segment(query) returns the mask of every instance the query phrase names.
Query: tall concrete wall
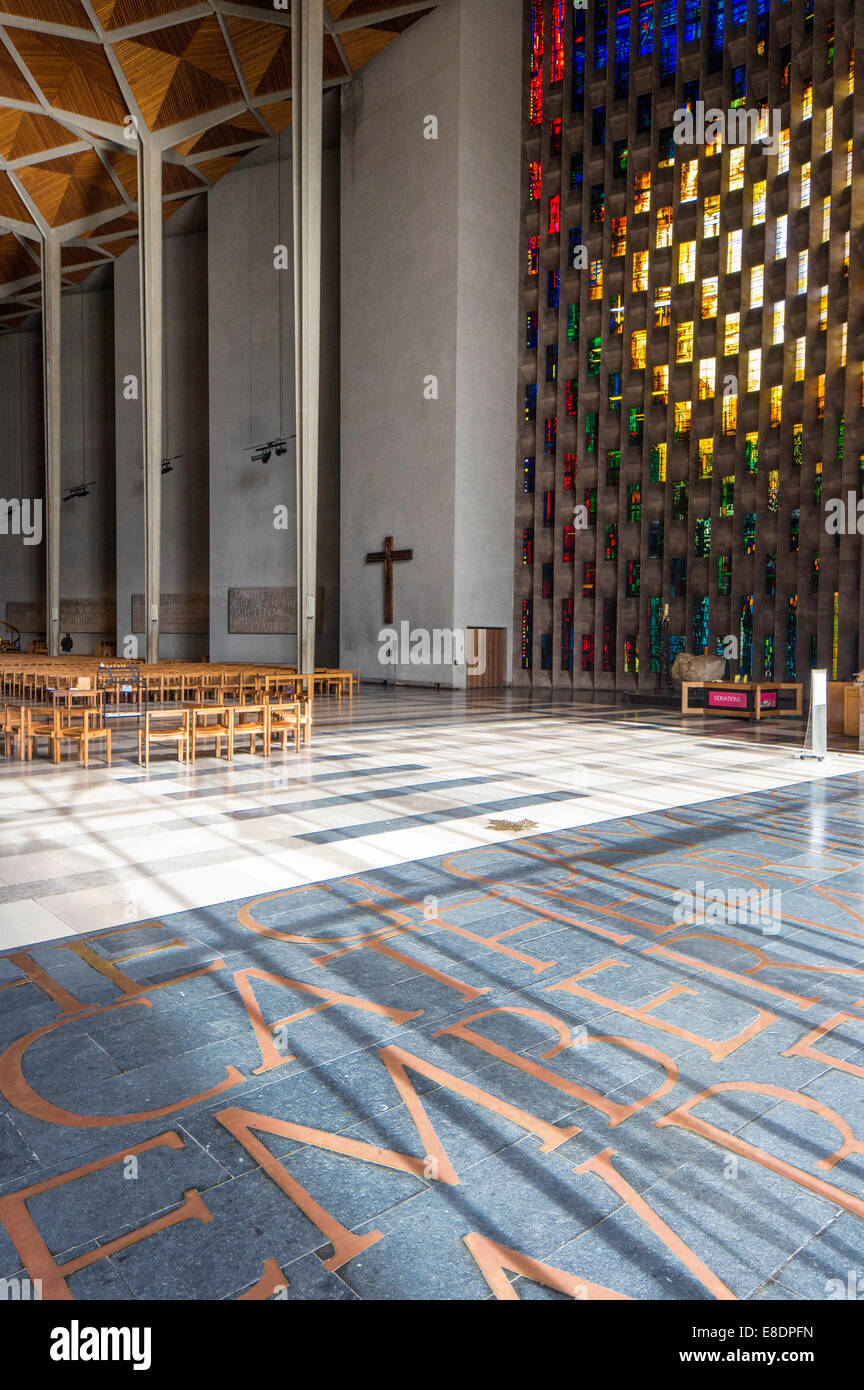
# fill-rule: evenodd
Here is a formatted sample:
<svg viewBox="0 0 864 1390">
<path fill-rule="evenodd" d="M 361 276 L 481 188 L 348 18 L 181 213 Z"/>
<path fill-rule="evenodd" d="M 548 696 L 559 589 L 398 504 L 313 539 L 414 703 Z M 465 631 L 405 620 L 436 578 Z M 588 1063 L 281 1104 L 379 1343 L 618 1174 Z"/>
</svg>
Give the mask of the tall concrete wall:
<svg viewBox="0 0 864 1390">
<path fill-rule="evenodd" d="M 94 483 L 89 496 L 64 502 L 61 509 L 61 599 L 113 599 L 115 576 L 115 481 L 114 477 L 113 304 L 110 283 L 102 289 L 66 295 L 62 302 L 62 483 L 64 492 L 80 483 Z M 95 631 L 72 634 L 75 653 L 92 653 L 100 641 L 113 639 L 114 633 L 110 621 Z"/>
<path fill-rule="evenodd" d="M 342 165 L 342 571 L 342 661 L 367 677 L 463 685 L 464 668 L 379 662 L 379 633 L 384 625 L 381 567 L 364 563 L 389 534 L 398 548 L 413 548 L 414 560 L 396 567 L 394 619 L 426 628 L 511 627 L 514 428 L 516 279 L 518 237 L 521 8 L 514 0 L 449 0 L 412 28 L 344 91 Z M 437 139 L 426 139 L 429 116 L 437 120 Z"/>
<path fill-rule="evenodd" d="M 295 661 L 297 652 L 296 634 L 231 634 L 227 617 L 230 589 L 296 587 L 296 496 L 295 409 L 293 231 L 291 132 L 258 152 L 210 191 L 209 198 L 211 545 L 211 660 Z M 318 586 L 324 589 L 323 629 L 317 644 L 317 664 L 339 663 L 339 417 L 338 152 L 330 112 L 324 161 L 321 428 L 320 440 Z M 288 453 L 265 464 L 252 462 L 250 448 L 289 436 Z M 285 268 L 277 268 L 274 249 L 286 247 Z"/>
<path fill-rule="evenodd" d="M 61 510 L 61 599 L 112 599 L 114 584 L 114 500 L 113 331 L 111 285 L 99 280 L 96 285 L 65 295 L 62 302 L 61 393 L 62 427 L 61 479 L 64 492 L 78 483 L 94 483 L 89 496 L 63 503 Z M 0 497 L 44 499 L 43 421 L 41 327 L 37 316 L 27 328 L 0 338 L 0 437 L 4 442 L 0 458 Z M 45 603 L 45 545 L 25 545 L 21 537 L 0 534 L 0 617 L 5 617 L 7 602 Z M 113 623 L 72 635 L 76 653 L 91 653 L 100 640 L 113 637 Z M 45 638 L 44 620 L 37 629 L 22 631 L 23 650 L 32 639 Z"/>
<path fill-rule="evenodd" d="M 0 498 L 44 502 L 42 363 L 41 335 L 38 323 L 34 327 L 0 336 Z M 22 535 L 5 534 L 0 526 L 0 618 L 5 618 L 7 602 L 29 601 L 45 604 L 45 542 L 38 545 L 24 544 Z M 43 631 L 22 633 L 23 650 L 32 638 L 45 635 Z"/>
<path fill-rule="evenodd" d="M 209 585 L 208 462 L 209 444 L 207 231 L 204 200 L 197 199 L 168 221 L 164 246 L 164 356 L 165 408 L 163 420 L 163 448 L 165 457 L 182 454 L 162 481 L 162 561 L 161 590 L 163 594 L 207 595 Z M 132 600 L 144 591 L 144 517 L 141 403 L 129 387 L 130 377 L 140 384 L 139 264 L 137 247 L 133 247 L 116 262 L 114 276 L 115 360 L 113 378 L 116 405 L 117 541 L 117 633 L 120 652 L 126 636 L 134 636 L 143 655 L 145 634 L 132 626 Z M 159 652 L 165 657 L 196 658 L 207 656 L 209 639 L 206 630 L 196 634 L 162 633 Z"/>
</svg>

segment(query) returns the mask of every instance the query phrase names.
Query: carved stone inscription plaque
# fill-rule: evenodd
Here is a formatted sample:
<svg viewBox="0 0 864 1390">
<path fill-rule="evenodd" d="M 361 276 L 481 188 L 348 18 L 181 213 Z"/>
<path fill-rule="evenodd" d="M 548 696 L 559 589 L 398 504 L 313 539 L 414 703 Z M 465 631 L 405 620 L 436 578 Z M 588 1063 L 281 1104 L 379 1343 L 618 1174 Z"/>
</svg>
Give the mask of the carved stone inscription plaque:
<svg viewBox="0 0 864 1390">
<path fill-rule="evenodd" d="M 230 589 L 228 595 L 228 633 L 236 635 L 292 635 L 297 633 L 297 588 L 290 587 Z M 318 633 L 323 631 L 324 608 L 324 587 L 317 590 L 316 625 Z"/>
<path fill-rule="evenodd" d="M 91 598 L 87 599 L 65 599 L 61 601 L 60 618 L 60 632 L 102 634 L 114 632 L 116 625 L 116 613 L 114 599 Z M 46 610 L 43 604 L 28 602 L 7 602 L 6 607 L 6 621 L 21 631 L 44 633 L 46 628 Z"/>
<path fill-rule="evenodd" d="M 207 594 L 161 594 L 160 599 L 160 632 L 165 635 L 209 635 L 209 598 Z M 146 631 L 144 595 L 137 594 L 132 596 L 132 632 L 140 633 Z"/>
</svg>

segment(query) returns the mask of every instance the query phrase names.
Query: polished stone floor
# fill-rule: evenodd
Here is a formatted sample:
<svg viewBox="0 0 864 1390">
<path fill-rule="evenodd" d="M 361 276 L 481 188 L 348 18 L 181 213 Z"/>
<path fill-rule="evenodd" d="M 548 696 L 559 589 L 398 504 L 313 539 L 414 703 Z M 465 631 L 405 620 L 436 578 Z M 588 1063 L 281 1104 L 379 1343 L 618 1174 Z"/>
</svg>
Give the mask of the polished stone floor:
<svg viewBox="0 0 864 1390">
<path fill-rule="evenodd" d="M 321 718 L 311 753 L 182 768 L 168 758 L 143 775 L 123 738 L 114 768 L 2 764 L 0 795 L 0 1278 L 40 1280 L 44 1298 L 127 1299 L 841 1298 L 858 1282 L 864 1217 L 864 759 L 838 752 L 821 764 L 796 758 L 804 727 L 682 721 L 665 711 L 374 690 Z"/>
</svg>

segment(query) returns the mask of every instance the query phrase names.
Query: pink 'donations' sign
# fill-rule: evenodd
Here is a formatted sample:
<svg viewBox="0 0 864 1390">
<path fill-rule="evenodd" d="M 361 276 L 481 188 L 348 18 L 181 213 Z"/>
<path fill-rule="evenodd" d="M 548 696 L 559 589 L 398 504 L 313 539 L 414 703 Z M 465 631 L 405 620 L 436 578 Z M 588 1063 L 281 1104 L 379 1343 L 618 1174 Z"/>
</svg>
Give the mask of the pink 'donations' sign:
<svg viewBox="0 0 864 1390">
<path fill-rule="evenodd" d="M 712 690 L 708 691 L 708 707 L 747 709 L 747 692 L 743 690 L 739 691 Z"/>
</svg>

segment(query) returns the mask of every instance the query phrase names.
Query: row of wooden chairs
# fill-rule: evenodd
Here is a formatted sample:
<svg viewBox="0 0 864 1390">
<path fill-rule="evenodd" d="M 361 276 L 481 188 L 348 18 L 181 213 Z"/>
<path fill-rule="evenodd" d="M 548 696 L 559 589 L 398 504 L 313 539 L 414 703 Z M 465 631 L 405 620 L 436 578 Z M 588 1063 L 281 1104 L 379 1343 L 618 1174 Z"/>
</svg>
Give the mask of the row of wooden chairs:
<svg viewBox="0 0 864 1390">
<path fill-rule="evenodd" d="M 216 757 L 220 757 L 224 743 L 228 761 L 233 760 L 237 745 L 243 746 L 248 739 L 249 754 L 255 754 L 260 739 L 262 754 L 268 758 L 274 741 L 278 741 L 283 752 L 287 751 L 288 738 L 293 739 L 295 752 L 300 753 L 301 740 L 306 746 L 311 742 L 312 707 L 310 702 L 298 700 L 270 701 L 247 705 L 188 706 L 178 710 L 147 710 L 138 733 L 138 762 L 149 767 L 151 747 L 167 743 L 175 746 L 177 759 L 195 764 L 200 744 L 213 744 Z"/>
<path fill-rule="evenodd" d="M 28 761 L 33 758 L 42 739 L 47 743 L 54 764 L 60 762 L 64 743 L 77 745 L 81 761 L 85 767 L 89 766 L 91 744 L 104 741 L 107 765 L 111 766 L 111 729 L 104 724 L 97 710 L 77 709 L 61 706 L 51 708 L 5 705 L 0 713 L 0 740 L 4 753 Z"/>
</svg>

